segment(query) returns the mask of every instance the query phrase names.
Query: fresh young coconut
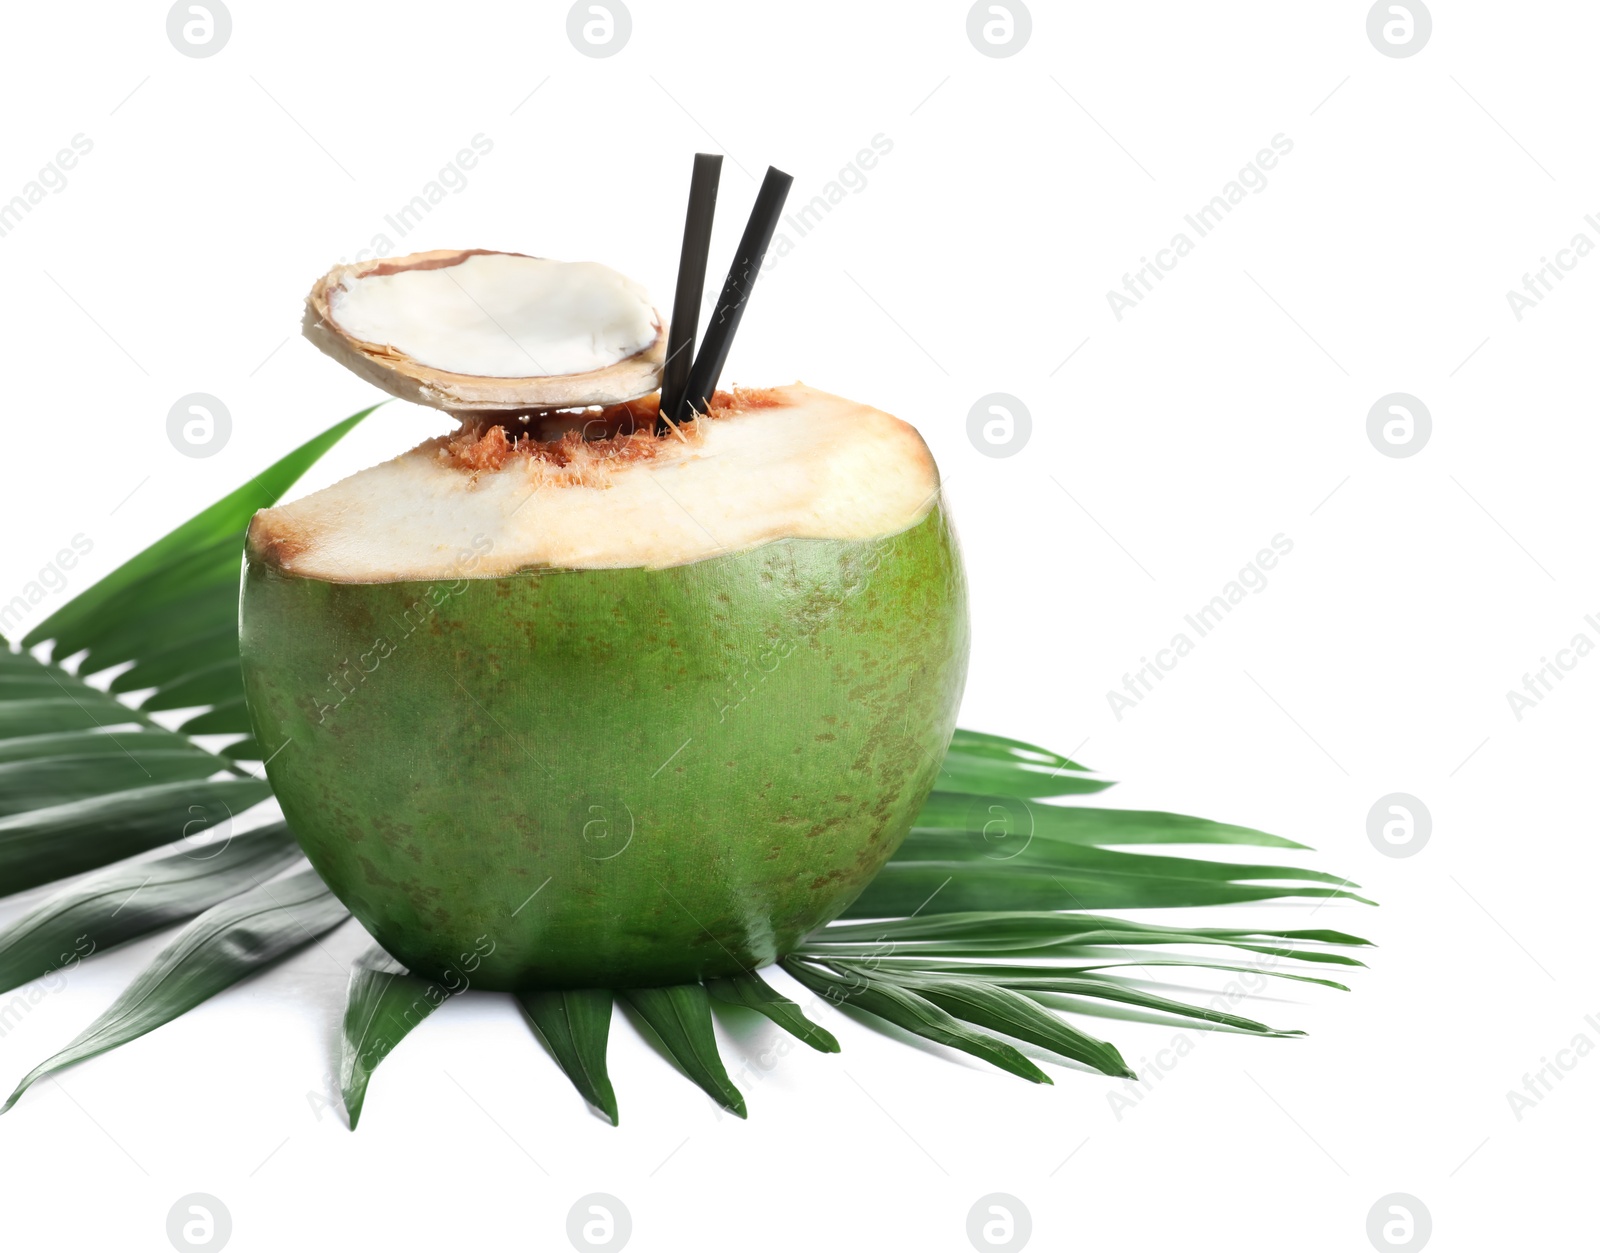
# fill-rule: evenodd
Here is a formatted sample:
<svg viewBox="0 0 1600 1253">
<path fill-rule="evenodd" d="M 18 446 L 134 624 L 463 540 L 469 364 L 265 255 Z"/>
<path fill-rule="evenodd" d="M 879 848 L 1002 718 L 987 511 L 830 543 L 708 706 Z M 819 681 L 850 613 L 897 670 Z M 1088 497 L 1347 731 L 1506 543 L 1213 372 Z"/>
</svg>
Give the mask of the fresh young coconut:
<svg viewBox="0 0 1600 1253">
<path fill-rule="evenodd" d="M 240 630 L 247 700 L 277 798 L 318 872 L 385 949 L 416 972 L 460 988 L 619 987 L 675 984 L 762 967 L 846 908 L 896 850 L 931 787 L 953 728 L 969 652 L 965 584 L 932 457 L 913 427 L 873 408 L 798 385 L 716 394 L 706 415 L 656 435 L 656 397 L 577 411 L 463 418 L 460 429 L 296 502 L 258 513 L 249 530 Z M 493 359 L 495 345 L 430 335 L 423 316 L 393 372 L 416 382 L 421 362 L 450 378 L 449 409 L 494 385 L 460 367 Z M 521 346 L 543 360 L 610 300 L 586 279 L 536 298 L 569 302 L 519 319 Z M 337 270 L 312 291 L 310 319 L 328 330 L 345 312 L 329 292 L 349 280 Z M 518 396 L 570 396 L 571 375 L 517 379 Z M 615 385 L 615 364 L 595 368 L 576 353 L 595 401 Z M 365 339 L 359 373 L 391 368 L 393 346 Z M 418 273 L 438 253 L 386 263 L 396 276 Z M 380 307 L 345 330 L 405 319 Z"/>
</svg>

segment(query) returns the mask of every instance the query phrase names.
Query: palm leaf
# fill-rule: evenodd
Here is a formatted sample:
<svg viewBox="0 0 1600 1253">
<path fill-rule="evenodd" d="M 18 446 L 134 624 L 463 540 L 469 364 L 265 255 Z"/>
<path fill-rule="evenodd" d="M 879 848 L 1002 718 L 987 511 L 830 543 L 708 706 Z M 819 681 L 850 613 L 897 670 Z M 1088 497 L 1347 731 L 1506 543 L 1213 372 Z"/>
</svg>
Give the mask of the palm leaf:
<svg viewBox="0 0 1600 1253">
<path fill-rule="evenodd" d="M 245 528 L 256 509 L 272 504 L 366 413 L 345 420 L 290 453 L 237 491 L 158 541 L 40 623 L 23 641 L 32 648 L 49 641 L 51 660 L 0 648 L 0 896 L 115 863 L 163 845 L 176 845 L 167 855 L 110 869 L 52 897 L 0 932 L 0 985 L 10 987 L 164 926 L 195 918 L 110 1009 L 74 1042 L 25 1078 L 5 1108 L 39 1076 L 142 1035 L 348 916 L 309 870 L 279 886 L 263 882 L 300 858 L 282 824 L 231 837 L 232 819 L 271 794 L 266 783 L 151 719 L 149 709 L 211 704 L 214 708 L 184 725 L 247 731 L 237 656 L 238 570 Z M 84 676 L 132 660 L 109 693 L 89 685 Z M 138 708 L 117 696 L 142 690 L 148 695 Z M 152 669 L 140 674 L 142 651 L 152 658 Z M 280 909 L 272 894 L 296 894 Z M 78 664 L 69 670 L 61 661 L 78 654 Z"/>
<path fill-rule="evenodd" d="M 107 1010 L 67 1046 L 26 1074 L 0 1110 L 0 1115 L 9 1110 L 32 1084 L 42 1077 L 144 1035 L 309 942 L 346 919 L 348 913 L 309 867 L 280 882 L 260 885 L 210 909 L 188 924 Z"/>
<path fill-rule="evenodd" d="M 1013 974 L 986 974 L 981 981 L 996 987 L 1022 991 L 1124 1003 L 1181 1017 L 1188 1017 L 1255 1034 L 1282 1036 L 1302 1036 L 1300 1031 L 1282 1031 L 1250 1019 L 1160 996 L 1109 978 L 1087 978 L 1037 967 L 1019 967 Z M 915 968 L 887 967 L 842 961 L 827 962 L 829 967 L 846 976 L 867 974 L 921 989 L 926 980 L 946 976 L 918 973 Z"/>
<path fill-rule="evenodd" d="M 0 891 L 7 894 L 70 876 L 205 831 L 224 830 L 234 816 L 272 794 L 264 782 L 246 777 L 198 782 L 174 782 L 99 796 L 0 819 Z"/>
<path fill-rule="evenodd" d="M 267 880 L 301 858 L 286 825 L 280 823 L 230 839 L 218 849 L 185 849 L 154 859 L 112 867 L 55 894 L 0 933 L 0 992 L 76 963 L 85 957 L 192 917 Z"/>
<path fill-rule="evenodd" d="M 831 1034 L 807 1018 L 796 1003 L 775 990 L 754 972 L 747 972 L 731 978 L 711 980 L 706 985 L 712 996 L 727 1003 L 743 1006 L 762 1014 L 789 1033 L 820 1052 L 835 1053 L 841 1051 L 838 1042 Z"/>
<path fill-rule="evenodd" d="M 686 1075 L 724 1108 L 741 1118 L 748 1117 L 744 1098 L 728 1077 L 717 1048 L 710 1010 L 708 993 L 703 985 L 697 984 L 625 990 L 621 993 L 645 1021 Z"/>
<path fill-rule="evenodd" d="M 93 795 L 124 791 L 153 784 L 206 779 L 219 771 L 215 756 L 184 742 L 173 748 L 138 748 L 139 752 L 75 754 L 62 754 L 31 761 L 17 761 L 0 764 L 0 817 L 69 803 Z"/>
<path fill-rule="evenodd" d="M 994 1036 L 966 1024 L 904 983 L 881 978 L 864 968 L 843 969 L 797 960 L 784 960 L 783 968 L 800 982 L 835 1004 L 850 1004 L 921 1037 L 970 1054 L 1035 1083 L 1052 1083 L 1050 1077 L 1012 1046 Z"/>
<path fill-rule="evenodd" d="M 1001 983 L 954 973 L 931 973 L 904 971 L 879 967 L 872 968 L 877 976 L 916 992 L 959 1019 L 1049 1049 L 1114 1077 L 1135 1077 L 1115 1047 L 1073 1028 L 1032 1000 Z M 861 969 L 845 963 L 830 963 L 832 969 L 845 971 Z"/>
<path fill-rule="evenodd" d="M 1285 1034 L 1248 1018 L 1154 994 L 1121 973 L 1136 964 L 1246 971 L 1342 987 L 1333 981 L 1276 968 L 1276 960 L 1361 965 L 1333 948 L 1366 943 L 1341 931 L 1159 927 L 1083 911 L 1112 908 L 1191 907 L 1294 897 L 1362 901 L 1347 880 L 1301 866 L 1216 861 L 1136 852 L 1143 845 L 1247 845 L 1299 851 L 1304 846 L 1257 830 L 1177 814 L 1038 803 L 1043 798 L 1090 794 L 1112 786 L 1076 761 L 1019 740 L 958 729 L 929 798 L 905 843 L 841 921 L 817 930 L 783 965 L 815 994 L 1040 1083 L 1050 1078 L 1003 1037 L 1025 1042 L 1113 1076 L 1131 1073 L 1115 1047 L 1068 1024 L 1052 1009 L 1101 1014 L 1118 1005 L 1264 1035 Z M 102 867 L 206 830 L 215 835 L 268 789 L 236 763 L 262 757 L 249 732 L 237 650 L 238 565 L 246 524 L 366 414 L 360 413 L 312 440 L 58 610 L 25 637 L 29 648 L 51 641 L 50 658 L 0 651 L 0 895 Z M 0 934 L 0 986 L 11 986 L 165 925 L 193 918 L 114 1005 L 75 1041 L 27 1076 L 5 1109 L 38 1077 L 143 1034 L 292 951 L 348 916 L 308 868 L 276 883 L 265 881 L 297 858 L 281 825 L 112 867 L 50 898 Z M 837 1040 L 754 972 L 704 984 L 622 991 L 684 1073 L 729 1110 L 746 1112 L 717 1051 L 709 998 L 754 1009 L 819 1051 L 837 1051 Z M 375 1067 L 444 997 L 375 948 L 351 973 L 339 1074 L 353 1129 Z M 615 1123 L 618 1105 L 605 1066 L 613 992 L 600 989 L 519 995 L 528 1016 L 580 1093 Z M 1119 952 L 1154 945 L 1225 946 L 1274 958 L 1269 968 L 1245 967 L 1187 956 L 1133 962 Z M 214 754 L 189 737 L 210 732 L 240 737 Z M 176 732 L 161 728 L 151 713 L 194 709 Z M 104 691 L 84 680 L 120 665 Z"/>
<path fill-rule="evenodd" d="M 939 791 L 1018 798 L 1050 797 L 1100 791 L 1113 785 L 1111 781 L 1093 778 L 1087 768 L 1057 754 L 1022 741 L 957 728 L 936 781 Z"/>
<path fill-rule="evenodd" d="M 376 945 L 360 957 L 352 967 L 341 1034 L 340 1085 L 352 1131 L 358 1125 L 371 1076 L 377 1067 L 409 1032 L 436 1009 L 450 995 L 435 984 L 409 973 Z"/>
<path fill-rule="evenodd" d="M 1068 965 L 1055 961 L 1043 969 L 1063 974 L 1096 977 L 1125 970 L 1164 967 L 1243 973 L 1259 977 L 1270 977 L 1315 984 L 1343 991 L 1350 991 L 1348 985 L 1329 979 L 1272 968 L 1215 962 L 1198 958 L 1141 959 Z M 984 979 L 1015 973 L 1036 974 L 1042 969 L 1038 966 L 994 964 L 971 961 L 949 961 L 920 957 L 875 956 L 870 959 L 877 968 L 891 973 L 900 966 L 915 973 L 949 973 Z"/>
<path fill-rule="evenodd" d="M 894 917 L 917 913 L 1073 909 L 1077 910 L 1204 906 L 1286 898 L 1347 899 L 1371 903 L 1343 886 L 1304 886 L 1304 882 L 1344 884 L 1348 881 L 1306 868 L 1213 862 L 1037 841 L 1019 856 L 1003 861 L 947 855 L 951 846 L 970 847 L 970 841 L 944 833 L 908 837 L 906 844 L 843 914 L 848 918 Z M 1291 886 L 1257 881 L 1281 879 L 1296 881 Z"/>
<path fill-rule="evenodd" d="M 270 787 L 179 734 L 168 731 L 62 668 L 26 654 L 0 651 L 0 674 L 11 680 L 0 688 L 0 896 L 46 883 L 209 830 L 225 831 L 235 815 L 270 796 Z M 58 694 L 41 698 L 27 693 L 47 685 Z"/>
<path fill-rule="evenodd" d="M 1274 941 L 1299 941 L 1323 944 L 1360 946 L 1368 943 L 1357 937 L 1330 930 L 1247 930 L 1161 926 L 1093 915 L 1027 911 L 988 911 L 830 925 L 809 935 L 799 951 L 806 956 L 878 956 L 914 954 L 918 956 L 973 957 L 1006 955 L 1053 956 L 1066 952 L 1107 947 L 1177 944 L 1215 944 L 1271 955 L 1357 966 L 1363 963 L 1349 956 Z"/>
<path fill-rule="evenodd" d="M 1174 813 L 1026 803 L 1019 798 L 937 791 L 930 795 L 916 818 L 912 839 L 933 833 L 959 833 L 974 857 L 1008 860 L 1034 840 L 1094 845 L 1175 844 L 1242 844 L 1304 850 L 1305 845 L 1253 829 Z"/>
<path fill-rule="evenodd" d="M 275 503 L 309 467 L 374 410 L 375 405 L 339 423 L 304 444 L 230 494 L 166 535 L 47 618 L 21 641 L 27 647 L 53 640 L 55 657 L 64 657 L 88 649 L 80 673 L 91 674 L 136 655 L 125 652 L 125 641 L 150 636 L 158 626 L 171 622 L 174 608 L 212 604 L 211 593 L 218 587 L 226 588 L 231 618 L 237 613 L 238 564 L 245 528 L 254 513 Z M 183 622 L 181 635 L 199 635 L 191 622 Z M 160 643 L 170 646 L 175 636 L 168 635 Z"/>
<path fill-rule="evenodd" d="M 237 621 L 230 620 L 227 624 L 204 632 L 186 631 L 167 647 L 156 647 L 146 652 L 135 663 L 112 679 L 108 689 L 113 694 L 134 693 L 142 690 L 169 687 L 193 674 L 217 665 L 234 665 L 239 657 Z"/>
<path fill-rule="evenodd" d="M 532 1024 L 550 1048 L 559 1065 L 585 1100 L 607 1116 L 613 1125 L 619 1124 L 618 1107 L 607 1066 L 607 1047 L 614 995 L 607 989 L 525 992 L 516 995 Z"/>
</svg>

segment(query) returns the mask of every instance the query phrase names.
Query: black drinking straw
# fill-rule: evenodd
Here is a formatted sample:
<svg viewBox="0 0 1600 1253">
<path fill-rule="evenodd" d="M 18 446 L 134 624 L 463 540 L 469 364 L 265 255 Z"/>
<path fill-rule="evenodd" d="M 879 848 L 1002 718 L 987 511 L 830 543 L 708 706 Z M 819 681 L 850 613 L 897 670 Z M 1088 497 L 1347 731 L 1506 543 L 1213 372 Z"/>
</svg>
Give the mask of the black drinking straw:
<svg viewBox="0 0 1600 1253">
<path fill-rule="evenodd" d="M 698 413 L 707 412 L 756 278 L 776 228 L 792 179 L 790 175 L 769 166 L 705 336 L 691 369 L 685 394 L 688 406 Z"/>
<path fill-rule="evenodd" d="M 722 155 L 699 153 L 695 155 L 676 286 L 674 304 L 660 391 L 660 413 L 677 424 L 687 420 L 686 389 L 693 361 L 721 166 Z M 667 430 L 665 420 L 657 419 L 657 435 Z"/>
</svg>

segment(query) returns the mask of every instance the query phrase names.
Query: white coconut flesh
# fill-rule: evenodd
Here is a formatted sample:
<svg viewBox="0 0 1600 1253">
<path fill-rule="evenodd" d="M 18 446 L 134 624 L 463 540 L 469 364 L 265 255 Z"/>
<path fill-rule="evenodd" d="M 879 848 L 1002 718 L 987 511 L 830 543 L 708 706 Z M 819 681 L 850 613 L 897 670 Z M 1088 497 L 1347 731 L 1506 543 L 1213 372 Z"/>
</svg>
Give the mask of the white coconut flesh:
<svg viewBox="0 0 1600 1253">
<path fill-rule="evenodd" d="M 644 290 L 631 279 L 597 262 L 565 262 L 505 253 L 478 253 L 452 265 L 346 277 L 330 294 L 329 309 L 337 326 L 356 339 L 391 346 L 423 365 L 458 374 L 503 378 L 576 374 L 606 368 L 649 347 L 658 334 L 655 312 Z"/>
<path fill-rule="evenodd" d="M 638 431 L 629 411 L 560 416 L 561 424 L 597 432 L 622 426 L 612 437 L 585 440 L 577 429 L 554 441 L 549 418 L 542 425 L 467 423 L 458 435 L 441 437 L 300 500 L 257 513 L 250 527 L 250 553 L 291 575 L 340 583 L 499 577 L 528 569 L 664 568 L 721 556 L 785 538 L 863 540 L 893 535 L 917 523 L 933 507 L 940 488 L 935 463 L 915 428 L 874 408 L 798 384 L 718 396 L 712 414 L 658 437 L 653 432 L 653 404 L 638 405 Z"/>
<path fill-rule="evenodd" d="M 659 386 L 668 328 L 641 286 L 610 268 L 593 262 L 566 262 L 486 250 L 436 250 L 337 267 L 317 281 L 308 297 L 303 330 L 313 343 L 351 370 L 397 396 L 458 414 L 482 411 L 515 412 L 619 403 L 642 396 Z"/>
</svg>

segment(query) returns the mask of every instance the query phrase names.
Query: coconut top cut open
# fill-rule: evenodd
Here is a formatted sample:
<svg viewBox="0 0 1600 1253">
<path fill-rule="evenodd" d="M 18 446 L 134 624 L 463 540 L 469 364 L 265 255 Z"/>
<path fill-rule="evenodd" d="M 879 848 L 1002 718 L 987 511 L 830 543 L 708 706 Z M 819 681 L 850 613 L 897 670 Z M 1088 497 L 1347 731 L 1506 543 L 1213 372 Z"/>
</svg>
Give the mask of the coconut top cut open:
<svg viewBox="0 0 1600 1253">
<path fill-rule="evenodd" d="M 400 398 L 463 415 L 477 411 L 514 412 L 613 404 L 641 397 L 659 386 L 668 329 L 641 286 L 608 267 L 592 262 L 562 262 L 519 254 L 476 249 L 432 251 L 336 267 L 317 281 L 307 299 L 304 332 L 313 343 L 355 373 Z"/>
<path fill-rule="evenodd" d="M 885 412 L 798 384 L 777 388 L 716 394 L 709 415 L 658 437 L 654 432 L 656 399 L 506 426 L 482 419 L 290 504 L 259 512 L 248 530 L 250 556 L 290 575 L 341 583 L 498 577 L 524 570 L 677 566 L 787 538 L 865 540 L 895 534 L 915 524 L 932 508 L 940 486 L 932 457 L 916 429 Z"/>
</svg>

